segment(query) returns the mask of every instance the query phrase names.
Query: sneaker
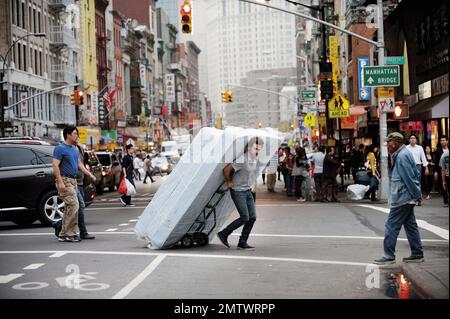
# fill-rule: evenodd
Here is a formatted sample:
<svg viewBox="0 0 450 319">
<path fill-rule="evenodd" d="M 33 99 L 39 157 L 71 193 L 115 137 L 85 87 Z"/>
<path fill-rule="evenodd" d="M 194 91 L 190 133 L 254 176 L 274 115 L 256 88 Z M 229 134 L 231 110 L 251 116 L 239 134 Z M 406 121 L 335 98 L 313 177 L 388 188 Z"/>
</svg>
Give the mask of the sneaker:
<svg viewBox="0 0 450 319">
<path fill-rule="evenodd" d="M 129 207 L 134 207 L 137 205 L 133 204 L 129 204 L 125 206 Z"/>
<path fill-rule="evenodd" d="M 246 243 L 244 244 L 239 244 L 237 245 L 237 249 L 253 250 L 256 248 L 252 246 L 251 246 Z"/>
<path fill-rule="evenodd" d="M 424 256 L 422 255 L 420 256 L 410 256 L 402 259 L 403 261 L 403 262 L 418 263 L 426 261 L 424 260 Z"/>
<path fill-rule="evenodd" d="M 382 257 L 382 258 L 375 260 L 374 259 L 374 264 L 381 265 L 395 264 L 395 259 L 393 258 L 388 258 Z"/>
<path fill-rule="evenodd" d="M 58 236 L 58 242 L 65 242 L 66 240 L 65 241 L 66 237 L 64 236 Z"/>
<path fill-rule="evenodd" d="M 230 248 L 230 246 L 227 240 L 228 236 L 227 236 L 221 232 L 218 232 L 217 235 L 219 239 L 222 243 L 224 245 L 228 248 Z"/>
<path fill-rule="evenodd" d="M 122 198 L 119 198 L 120 202 L 124 205 L 122 206 L 127 206 L 127 205 Z"/>
<path fill-rule="evenodd" d="M 75 236 L 69 236 L 65 237 L 65 241 L 68 242 L 80 242 L 81 240 L 81 238 L 77 235 L 73 235 Z"/>
<path fill-rule="evenodd" d="M 444 208 L 448 208 L 450 206 L 448 204 L 444 204 L 443 206 Z"/>
<path fill-rule="evenodd" d="M 84 233 L 86 234 L 82 234 L 80 235 L 81 239 L 95 239 L 95 236 L 88 234 L 90 233 Z"/>
<path fill-rule="evenodd" d="M 296 200 L 299 202 L 303 202 L 307 201 L 303 198 L 300 198 Z"/>
</svg>

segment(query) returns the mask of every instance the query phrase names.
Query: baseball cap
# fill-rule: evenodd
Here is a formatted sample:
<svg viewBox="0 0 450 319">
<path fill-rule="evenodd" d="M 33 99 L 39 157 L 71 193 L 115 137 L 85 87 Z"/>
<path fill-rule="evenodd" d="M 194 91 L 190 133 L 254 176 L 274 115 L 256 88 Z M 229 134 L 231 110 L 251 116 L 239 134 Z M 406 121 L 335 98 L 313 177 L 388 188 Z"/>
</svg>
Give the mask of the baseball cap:
<svg viewBox="0 0 450 319">
<path fill-rule="evenodd" d="M 404 141 L 404 137 L 401 133 L 395 132 L 394 133 L 390 133 L 385 140 L 387 142 L 391 141 L 395 141 L 401 143 L 405 142 Z"/>
</svg>

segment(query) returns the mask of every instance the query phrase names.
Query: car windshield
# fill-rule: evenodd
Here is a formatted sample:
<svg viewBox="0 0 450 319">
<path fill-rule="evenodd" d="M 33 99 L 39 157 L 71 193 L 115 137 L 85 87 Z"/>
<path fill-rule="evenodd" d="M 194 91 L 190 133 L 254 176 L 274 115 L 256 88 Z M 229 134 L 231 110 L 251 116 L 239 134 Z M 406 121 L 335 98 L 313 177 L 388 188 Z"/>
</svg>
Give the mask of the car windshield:
<svg viewBox="0 0 450 319">
<path fill-rule="evenodd" d="M 97 156 L 100 162 L 103 166 L 107 166 L 111 165 L 111 163 L 110 156 L 107 154 L 97 154 Z"/>
</svg>

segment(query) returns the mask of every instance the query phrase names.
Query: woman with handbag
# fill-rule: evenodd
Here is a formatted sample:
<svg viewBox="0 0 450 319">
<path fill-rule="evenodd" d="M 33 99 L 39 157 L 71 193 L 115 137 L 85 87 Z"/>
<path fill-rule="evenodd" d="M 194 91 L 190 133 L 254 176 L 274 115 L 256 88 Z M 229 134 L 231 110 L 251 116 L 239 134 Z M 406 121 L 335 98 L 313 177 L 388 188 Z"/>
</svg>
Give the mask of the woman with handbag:
<svg viewBox="0 0 450 319">
<path fill-rule="evenodd" d="M 367 155 L 365 167 L 367 168 L 368 172 L 367 172 L 370 177 L 370 183 L 369 194 L 371 201 L 375 201 L 376 199 L 376 193 L 378 189 L 380 174 L 377 168 L 377 162 L 374 149 L 375 149 L 373 145 L 369 145 L 367 149 Z"/>
</svg>

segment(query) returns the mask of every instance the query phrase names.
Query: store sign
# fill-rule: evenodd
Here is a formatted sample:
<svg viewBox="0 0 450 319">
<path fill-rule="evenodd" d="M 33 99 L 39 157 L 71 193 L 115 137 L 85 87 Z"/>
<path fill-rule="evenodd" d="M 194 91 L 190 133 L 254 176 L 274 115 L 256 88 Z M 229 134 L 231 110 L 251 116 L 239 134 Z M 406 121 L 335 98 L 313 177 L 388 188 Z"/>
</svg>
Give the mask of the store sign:
<svg viewBox="0 0 450 319">
<path fill-rule="evenodd" d="M 91 120 L 91 124 L 96 125 L 98 124 L 98 100 L 99 94 L 98 96 L 98 91 L 94 91 L 91 95 L 91 109 L 92 113 Z"/>
<path fill-rule="evenodd" d="M 449 75 L 447 74 L 445 74 L 441 76 L 432 80 L 432 96 L 435 96 L 443 94 L 449 92 L 449 85 L 448 87 L 449 82 L 448 79 Z"/>
<path fill-rule="evenodd" d="M 419 85 L 418 90 L 419 100 L 423 100 L 432 97 L 432 84 L 431 80 L 426 82 Z"/>
<path fill-rule="evenodd" d="M 171 73 L 170 74 L 166 74 L 165 80 L 166 96 L 166 101 L 171 103 L 175 102 L 175 74 Z"/>
<path fill-rule="evenodd" d="M 21 117 L 27 117 L 29 116 L 28 111 L 28 101 L 26 100 L 27 98 L 27 92 L 21 92 L 20 95 L 20 101 L 21 99 L 20 107 L 20 111 Z"/>
</svg>

